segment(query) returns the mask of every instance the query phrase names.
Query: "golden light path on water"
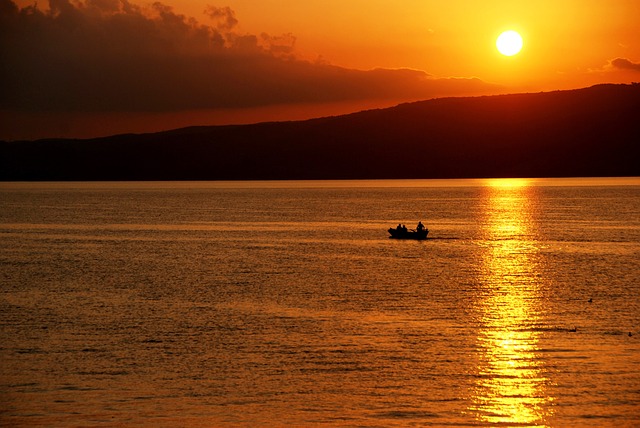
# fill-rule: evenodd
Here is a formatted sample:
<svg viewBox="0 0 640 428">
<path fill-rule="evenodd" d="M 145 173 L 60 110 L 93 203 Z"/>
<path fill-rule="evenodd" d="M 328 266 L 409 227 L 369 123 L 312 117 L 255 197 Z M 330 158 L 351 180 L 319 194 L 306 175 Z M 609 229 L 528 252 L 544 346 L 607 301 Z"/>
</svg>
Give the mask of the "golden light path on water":
<svg viewBox="0 0 640 428">
<path fill-rule="evenodd" d="M 483 208 L 487 233 L 479 274 L 482 292 L 478 302 L 477 315 L 482 327 L 478 335 L 479 357 L 477 371 L 478 378 L 471 410 L 479 421 L 491 424 L 534 426 L 546 426 L 545 419 L 550 416 L 549 405 L 552 400 L 545 390 L 546 379 L 537 354 L 538 350 L 540 315 L 540 290 L 542 279 L 535 259 L 539 249 L 534 238 L 535 228 L 532 212 L 532 188 L 526 180 L 492 180 L 487 187 Z"/>
</svg>

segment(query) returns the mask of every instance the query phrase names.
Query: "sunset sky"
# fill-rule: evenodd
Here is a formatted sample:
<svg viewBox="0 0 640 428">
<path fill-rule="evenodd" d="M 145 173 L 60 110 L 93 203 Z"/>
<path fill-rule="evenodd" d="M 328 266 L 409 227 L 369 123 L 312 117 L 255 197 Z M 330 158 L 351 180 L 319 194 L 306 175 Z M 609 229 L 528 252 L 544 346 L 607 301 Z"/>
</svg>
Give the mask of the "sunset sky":
<svg viewBox="0 0 640 428">
<path fill-rule="evenodd" d="M 145 132 L 197 125 L 297 119 L 334 114 L 442 96 L 473 95 L 577 88 L 605 82 L 624 83 L 640 80 L 640 0 L 542 0 L 534 2 L 497 1 L 375 0 L 338 1 L 250 0 L 164 0 L 159 3 L 130 0 L 39 1 L 0 0 L 0 139 L 55 137 L 85 137 L 127 132 Z M 502 30 L 517 30 L 525 41 L 521 53 L 508 58 L 497 51 L 495 41 Z"/>
</svg>

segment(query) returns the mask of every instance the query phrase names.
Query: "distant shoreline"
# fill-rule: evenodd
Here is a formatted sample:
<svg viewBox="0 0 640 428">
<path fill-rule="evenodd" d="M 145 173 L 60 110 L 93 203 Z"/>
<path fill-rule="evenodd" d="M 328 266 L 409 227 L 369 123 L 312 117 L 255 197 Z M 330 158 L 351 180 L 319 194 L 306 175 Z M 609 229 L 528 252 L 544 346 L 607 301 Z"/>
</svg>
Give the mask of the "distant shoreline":
<svg viewBox="0 0 640 428">
<path fill-rule="evenodd" d="M 277 180 L 253 181 L 245 180 L 223 181 L 214 180 L 206 181 L 52 181 L 0 181 L 0 190 L 23 190 L 44 188 L 65 190 L 72 189 L 161 189 L 300 189 L 304 188 L 313 189 L 321 188 L 328 189 L 363 188 L 400 188 L 404 189 L 413 188 L 436 188 L 479 187 L 490 186 L 501 187 L 514 186 L 511 182 L 515 181 L 517 186 L 540 187 L 590 187 L 623 186 L 640 186 L 640 176 L 638 177 L 574 177 L 552 178 L 484 178 L 462 179 L 396 179 L 374 180 Z"/>
</svg>

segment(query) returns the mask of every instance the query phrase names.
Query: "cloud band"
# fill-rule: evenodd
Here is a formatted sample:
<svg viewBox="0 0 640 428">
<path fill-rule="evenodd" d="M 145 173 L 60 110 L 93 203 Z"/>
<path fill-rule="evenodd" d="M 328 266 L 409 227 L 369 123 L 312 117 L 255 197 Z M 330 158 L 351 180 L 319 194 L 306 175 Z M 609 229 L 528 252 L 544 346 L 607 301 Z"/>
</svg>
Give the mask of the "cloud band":
<svg viewBox="0 0 640 428">
<path fill-rule="evenodd" d="M 288 34 L 280 36 L 241 34 L 236 32 L 238 21 L 232 9 L 209 7 L 204 11 L 211 23 L 205 24 L 177 12 L 160 2 L 145 8 L 123 0 L 50 0 L 47 12 L 32 6 L 20 9 L 10 0 L 0 0 L 0 55 L 5 65 L 0 67 L 0 108 L 33 111 L 177 111 L 186 109 L 239 108 L 282 104 L 349 101 L 363 99 L 416 99 L 436 96 L 487 92 L 493 88 L 478 79 L 436 79 L 423 72 L 414 70 L 355 70 L 297 59 L 294 52 L 295 36 Z"/>
</svg>

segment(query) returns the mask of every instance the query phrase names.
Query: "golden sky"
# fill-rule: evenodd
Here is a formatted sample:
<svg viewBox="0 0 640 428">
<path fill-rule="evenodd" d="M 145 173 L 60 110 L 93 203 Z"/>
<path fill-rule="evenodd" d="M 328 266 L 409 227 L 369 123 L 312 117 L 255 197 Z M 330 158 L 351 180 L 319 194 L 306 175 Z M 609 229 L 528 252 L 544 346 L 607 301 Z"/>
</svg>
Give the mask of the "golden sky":
<svg viewBox="0 0 640 428">
<path fill-rule="evenodd" d="M 441 77 L 478 77 L 487 81 L 511 85 L 527 85 L 544 88 L 583 86 L 604 80 L 625 81 L 634 77 L 629 73 L 601 75 L 611 59 L 623 57 L 640 63 L 640 2 L 636 0 L 539 0 L 532 2 L 505 0 L 472 1 L 406 0 L 399 2 L 384 0 L 327 0 L 302 2 L 290 0 L 265 1 L 243 0 L 229 0 L 224 3 L 236 12 L 241 30 L 255 34 L 265 32 L 275 35 L 291 32 L 296 38 L 296 47 L 300 55 L 311 60 L 320 57 L 334 64 L 350 68 L 367 69 L 378 67 L 391 68 L 414 68 Z M 498 35 L 507 28 L 520 31 L 525 40 L 525 50 L 516 58 L 506 59 L 496 52 L 494 42 Z M 198 0 L 174 3 L 195 17 L 205 8 L 209 0 Z"/>
<path fill-rule="evenodd" d="M 38 3 L 22 0 L 0 0 L 0 52 L 8 67 L 0 69 L 5 95 L 0 95 L 0 140 L 47 136 L 90 136 L 132 131 L 141 132 L 181 126 L 306 118 L 435 97 L 579 88 L 599 83 L 625 83 L 640 80 L 640 0 L 540 0 L 533 2 L 506 1 L 364 0 L 227 0 L 218 4 L 208 0 L 163 0 L 159 3 L 125 0 L 44 0 Z M 512 57 L 502 56 L 494 45 L 500 32 L 510 29 L 518 31 L 524 39 L 523 51 Z"/>
</svg>

